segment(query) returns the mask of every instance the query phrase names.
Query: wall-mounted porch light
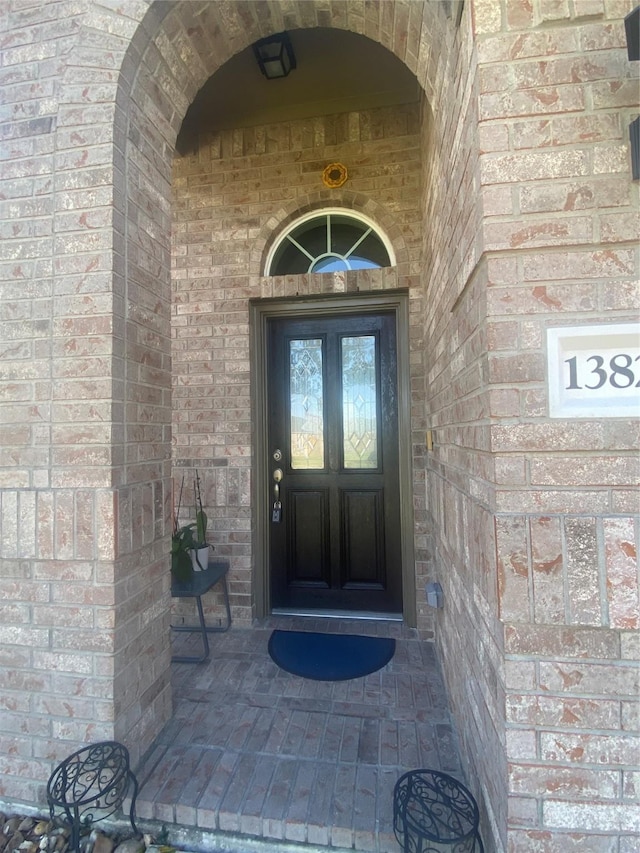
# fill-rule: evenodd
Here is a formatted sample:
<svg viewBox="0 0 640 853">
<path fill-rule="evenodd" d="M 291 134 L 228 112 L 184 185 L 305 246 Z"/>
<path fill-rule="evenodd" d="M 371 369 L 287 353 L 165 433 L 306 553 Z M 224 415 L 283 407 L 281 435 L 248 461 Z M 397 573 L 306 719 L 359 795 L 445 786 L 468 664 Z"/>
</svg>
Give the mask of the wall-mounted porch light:
<svg viewBox="0 0 640 853">
<path fill-rule="evenodd" d="M 296 60 L 289 36 L 285 31 L 255 42 L 253 46 L 255 55 L 260 68 L 267 79 L 274 79 L 286 77 L 290 71 L 296 68 Z"/>
</svg>

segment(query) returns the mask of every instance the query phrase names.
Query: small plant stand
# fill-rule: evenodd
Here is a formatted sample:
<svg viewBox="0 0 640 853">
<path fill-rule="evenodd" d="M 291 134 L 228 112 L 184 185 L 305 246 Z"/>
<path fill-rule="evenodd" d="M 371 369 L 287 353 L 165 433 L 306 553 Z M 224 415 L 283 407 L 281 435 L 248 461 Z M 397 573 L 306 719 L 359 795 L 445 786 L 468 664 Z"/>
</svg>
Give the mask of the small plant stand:
<svg viewBox="0 0 640 853">
<path fill-rule="evenodd" d="M 63 817 L 59 819 L 71 828 L 71 850 L 80 851 L 81 826 L 89 826 L 95 821 L 106 818 L 121 807 L 131 783 L 133 787 L 130 810 L 130 820 L 133 831 L 138 832 L 135 822 L 135 804 L 138 791 L 138 782 L 130 767 L 128 750 L 119 742 L 105 741 L 89 745 L 72 754 L 59 764 L 50 777 L 47 786 L 47 799 L 52 820 L 56 820 L 58 811 L 62 809 Z"/>
<path fill-rule="evenodd" d="M 172 598 L 195 598 L 199 617 L 199 624 L 194 626 L 172 626 L 173 630 L 179 632 L 201 632 L 203 651 L 201 656 L 191 656 L 179 655 L 171 657 L 173 662 L 200 663 L 206 661 L 209 657 L 210 651 L 208 637 L 208 633 L 222 633 L 228 631 L 232 621 L 226 576 L 229 568 L 228 561 L 223 560 L 209 561 L 208 566 L 205 570 L 193 573 L 187 581 L 181 582 L 173 580 L 171 590 Z M 224 598 L 226 610 L 226 624 L 218 627 L 206 626 L 201 597 L 222 580 Z"/>
<path fill-rule="evenodd" d="M 485 853 L 479 832 L 479 814 L 476 802 L 469 790 L 452 776 L 431 770 L 421 769 L 404 774 L 397 782 L 394 789 L 393 806 L 394 831 L 403 853 Z"/>
</svg>

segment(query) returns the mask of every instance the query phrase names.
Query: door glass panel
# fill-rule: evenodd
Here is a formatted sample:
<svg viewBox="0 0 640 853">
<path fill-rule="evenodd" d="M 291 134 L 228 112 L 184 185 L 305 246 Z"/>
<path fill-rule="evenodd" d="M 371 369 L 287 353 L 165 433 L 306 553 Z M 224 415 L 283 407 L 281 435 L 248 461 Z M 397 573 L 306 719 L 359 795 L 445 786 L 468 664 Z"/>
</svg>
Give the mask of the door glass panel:
<svg viewBox="0 0 640 853">
<path fill-rule="evenodd" d="M 301 339 L 290 341 L 289 349 L 290 371 L 290 404 L 291 468 L 296 469 L 320 469 L 324 467 L 323 372 L 321 339 Z"/>
<path fill-rule="evenodd" d="M 377 415 L 376 396 L 376 337 L 370 336 L 342 337 L 342 396 L 343 418 L 343 446 L 344 468 L 370 469 L 378 467 Z"/>
</svg>

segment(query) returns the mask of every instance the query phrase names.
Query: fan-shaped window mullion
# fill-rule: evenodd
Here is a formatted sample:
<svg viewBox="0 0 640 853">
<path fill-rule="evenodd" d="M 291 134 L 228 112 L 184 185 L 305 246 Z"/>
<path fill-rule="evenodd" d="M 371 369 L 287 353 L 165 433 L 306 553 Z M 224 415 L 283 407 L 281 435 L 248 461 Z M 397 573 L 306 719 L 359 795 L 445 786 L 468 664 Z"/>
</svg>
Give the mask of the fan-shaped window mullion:
<svg viewBox="0 0 640 853">
<path fill-rule="evenodd" d="M 312 255 L 289 234 L 286 239 L 295 246 L 299 250 L 305 255 L 313 262 L 315 260 L 315 256 Z"/>
<path fill-rule="evenodd" d="M 355 250 L 366 238 L 372 231 L 372 229 L 370 226 L 353 245 L 349 250 L 344 256 L 345 258 L 349 258 Z"/>
</svg>

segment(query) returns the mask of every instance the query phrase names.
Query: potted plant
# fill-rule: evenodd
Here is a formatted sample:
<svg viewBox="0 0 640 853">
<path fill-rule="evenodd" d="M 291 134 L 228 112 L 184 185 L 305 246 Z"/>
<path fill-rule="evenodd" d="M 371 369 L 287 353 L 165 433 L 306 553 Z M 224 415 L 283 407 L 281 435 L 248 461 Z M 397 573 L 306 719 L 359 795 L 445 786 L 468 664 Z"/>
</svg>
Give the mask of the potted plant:
<svg viewBox="0 0 640 853">
<path fill-rule="evenodd" d="M 207 568 L 210 550 L 212 546 L 206 542 L 206 536 L 208 520 L 207 516 L 203 509 L 200 490 L 200 480 L 196 470 L 196 477 L 194 481 L 194 494 L 195 504 L 197 508 L 195 521 L 179 526 L 178 521 L 184 485 L 184 475 L 182 480 L 177 508 L 174 513 L 171 549 L 172 562 L 171 569 L 175 579 L 183 583 L 189 579 L 193 571 L 200 571 Z"/>
<path fill-rule="evenodd" d="M 191 524 L 179 528 L 174 521 L 174 527 L 172 535 L 171 550 L 171 570 L 173 575 L 176 580 L 183 583 L 189 580 L 192 574 L 193 570 L 191 554 L 193 539 L 193 525 Z"/>
<path fill-rule="evenodd" d="M 209 555 L 211 546 L 207 543 L 206 538 L 208 519 L 202 504 L 200 488 L 200 479 L 196 469 L 194 484 L 194 501 L 196 508 L 196 521 L 190 525 L 192 529 L 193 537 L 193 541 L 191 544 L 191 555 L 192 567 L 194 571 L 200 571 L 206 569 L 208 565 Z"/>
</svg>

